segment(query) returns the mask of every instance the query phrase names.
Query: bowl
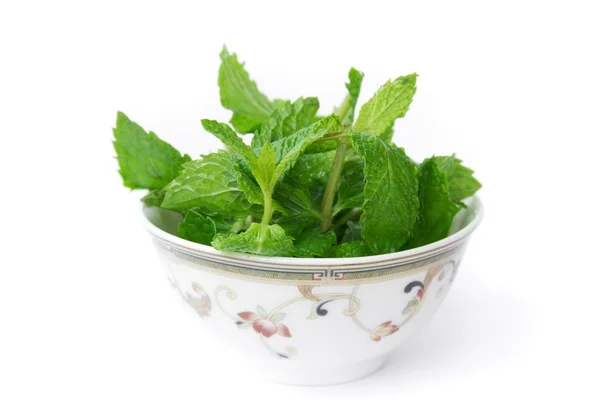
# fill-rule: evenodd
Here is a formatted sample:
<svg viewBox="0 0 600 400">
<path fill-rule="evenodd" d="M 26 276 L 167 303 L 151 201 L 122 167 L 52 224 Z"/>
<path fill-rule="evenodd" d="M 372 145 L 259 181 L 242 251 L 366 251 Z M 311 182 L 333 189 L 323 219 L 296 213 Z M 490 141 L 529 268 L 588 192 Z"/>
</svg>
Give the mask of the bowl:
<svg viewBox="0 0 600 400">
<path fill-rule="evenodd" d="M 354 258 L 328 258 L 314 259 L 271 257 L 221 252 L 210 247 L 184 240 L 175 236 L 180 214 L 153 207 L 143 207 L 145 225 L 151 236 L 171 284 L 213 333 L 227 342 L 229 346 L 237 348 L 266 379 L 285 384 L 318 385 L 342 383 L 368 376 L 383 366 L 391 353 L 429 321 L 444 299 L 456 276 L 470 236 L 482 219 L 483 212 L 480 200 L 475 196 L 467 201 L 467 206 L 455 217 L 450 236 L 440 241 L 421 247 L 391 254 Z"/>
</svg>

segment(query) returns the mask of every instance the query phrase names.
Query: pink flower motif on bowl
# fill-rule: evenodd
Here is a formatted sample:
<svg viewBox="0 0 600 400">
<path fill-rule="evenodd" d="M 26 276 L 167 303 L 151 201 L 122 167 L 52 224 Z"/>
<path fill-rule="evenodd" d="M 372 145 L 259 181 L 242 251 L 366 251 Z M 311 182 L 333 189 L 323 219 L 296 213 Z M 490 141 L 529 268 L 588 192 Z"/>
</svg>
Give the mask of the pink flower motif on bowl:
<svg viewBox="0 0 600 400">
<path fill-rule="evenodd" d="M 375 341 L 380 341 L 382 337 L 391 335 L 399 330 L 399 326 L 391 324 L 391 321 L 387 321 L 375 327 L 371 333 L 371 339 Z"/>
<path fill-rule="evenodd" d="M 263 317 L 256 313 L 247 311 L 245 312 L 238 313 L 238 317 L 248 323 L 252 323 L 253 330 L 267 338 L 268 338 L 276 333 L 281 336 L 290 338 L 291 336 L 289 329 L 283 324 L 278 321 L 280 313 L 272 317 Z"/>
</svg>

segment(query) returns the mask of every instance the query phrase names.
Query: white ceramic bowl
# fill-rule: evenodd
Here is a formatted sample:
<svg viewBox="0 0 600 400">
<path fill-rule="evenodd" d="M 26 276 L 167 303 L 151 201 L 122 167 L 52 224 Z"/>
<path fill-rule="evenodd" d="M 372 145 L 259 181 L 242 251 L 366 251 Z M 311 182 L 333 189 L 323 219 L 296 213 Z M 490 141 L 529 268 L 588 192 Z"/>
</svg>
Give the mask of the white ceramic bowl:
<svg viewBox="0 0 600 400">
<path fill-rule="evenodd" d="M 210 247 L 186 241 L 175 236 L 178 214 L 156 208 L 144 207 L 145 224 L 152 237 L 171 283 L 211 330 L 245 354 L 267 379 L 282 383 L 315 385 L 340 383 L 365 377 L 380 368 L 392 352 L 411 334 L 428 322 L 443 300 L 456 275 L 470 235 L 482 220 L 482 205 L 476 196 L 455 218 L 452 229 L 453 234 L 447 238 L 423 247 L 396 253 L 369 257 L 336 259 L 311 259 L 267 257 L 221 252 Z"/>
</svg>

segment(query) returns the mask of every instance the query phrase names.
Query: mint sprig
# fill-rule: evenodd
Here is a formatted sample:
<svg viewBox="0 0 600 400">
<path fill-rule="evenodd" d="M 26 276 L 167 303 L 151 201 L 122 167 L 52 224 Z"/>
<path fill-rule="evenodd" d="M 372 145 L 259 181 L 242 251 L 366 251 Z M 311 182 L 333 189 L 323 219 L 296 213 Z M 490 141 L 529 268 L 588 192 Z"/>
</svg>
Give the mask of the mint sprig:
<svg viewBox="0 0 600 400">
<path fill-rule="evenodd" d="M 294 101 L 271 100 L 261 92 L 235 54 L 223 48 L 218 80 L 222 105 L 233 112 L 229 124 L 207 119 L 201 121 L 205 130 L 221 140 L 226 149 L 203 155 L 193 161 L 151 132 L 146 131 L 122 113 L 118 113 L 114 136 L 120 175 L 126 188 L 150 190 L 141 200 L 148 206 L 178 211 L 182 216 L 178 231 L 180 238 L 214 247 L 219 250 L 274 256 L 315 257 L 358 257 L 393 252 L 425 245 L 446 237 L 455 216 L 465 204 L 463 200 L 474 195 L 482 186 L 456 156 L 434 156 L 417 164 L 392 142 L 395 122 L 406 114 L 416 92 L 416 74 L 401 76 L 384 84 L 360 109 L 354 122 L 364 74 L 353 68 L 349 71 L 345 98 L 330 116 L 318 116 L 319 102 L 315 97 L 300 98 Z M 252 134 L 252 140 L 243 140 L 240 134 Z"/>
<path fill-rule="evenodd" d="M 152 132 L 146 132 L 139 125 L 132 121 L 123 113 L 119 112 L 117 116 L 116 126 L 113 131 L 115 140 L 114 144 L 120 169 L 120 173 L 125 186 L 131 189 L 162 189 L 180 173 L 182 164 L 192 159 L 187 155 L 183 155 L 169 144 L 159 139 L 157 135 Z"/>
</svg>

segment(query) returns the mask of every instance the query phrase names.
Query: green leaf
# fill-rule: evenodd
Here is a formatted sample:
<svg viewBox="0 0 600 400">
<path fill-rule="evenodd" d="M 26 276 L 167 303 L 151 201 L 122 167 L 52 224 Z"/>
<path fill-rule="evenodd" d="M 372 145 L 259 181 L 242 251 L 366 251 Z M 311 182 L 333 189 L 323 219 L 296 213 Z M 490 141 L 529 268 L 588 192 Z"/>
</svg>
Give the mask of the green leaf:
<svg viewBox="0 0 600 400">
<path fill-rule="evenodd" d="M 354 148 L 364 163 L 364 170 L 365 178 L 363 212 L 359 221 L 364 228 L 362 235 L 366 243 L 372 252 L 376 254 L 390 253 L 398 250 L 409 239 L 417 218 L 419 207 L 418 191 L 417 168 L 411 159 L 405 155 L 404 151 L 393 144 L 387 144 L 375 136 L 351 131 L 349 134 Z"/>
<path fill-rule="evenodd" d="M 380 136 L 380 138 L 386 143 L 392 143 L 393 138 L 394 134 L 393 124 L 392 123 Z"/>
<path fill-rule="evenodd" d="M 332 251 L 337 242 L 337 238 L 334 231 L 330 230 L 325 233 L 321 233 L 318 227 L 312 227 L 304 230 L 298 237 L 295 242 L 295 251 L 294 255 L 297 257 L 304 257 L 308 258 L 313 257 L 327 257 L 331 256 Z"/>
<path fill-rule="evenodd" d="M 149 206 L 160 207 L 164 199 L 166 193 L 164 189 L 156 189 L 151 191 L 142 198 L 141 201 L 147 206 Z"/>
<path fill-rule="evenodd" d="M 205 130 L 211 133 L 222 141 L 227 147 L 229 149 L 239 155 L 243 161 L 247 163 L 250 168 L 253 172 L 257 169 L 257 158 L 250 146 L 246 145 L 238 134 L 230 128 L 227 124 L 218 122 L 214 120 L 203 119 L 201 122 Z"/>
<path fill-rule="evenodd" d="M 393 124 L 395 120 L 404 116 L 408 110 L 416 90 L 416 82 L 417 74 L 411 74 L 409 75 L 400 77 L 383 85 L 373 97 L 366 103 L 362 107 L 358 117 L 354 126 L 355 131 L 367 132 L 377 136 L 381 135 Z"/>
<path fill-rule="evenodd" d="M 262 306 L 258 305 L 257 307 L 257 311 L 259 315 L 263 318 L 266 318 L 268 314 L 267 312 Z"/>
<path fill-rule="evenodd" d="M 216 136 L 232 151 L 240 158 L 243 163 L 237 163 L 240 172 L 244 174 L 245 169 L 242 165 L 245 163 L 252 174 L 258 183 L 262 193 L 262 201 L 258 192 L 251 184 L 253 183 L 251 179 L 241 178 L 242 181 L 240 187 L 249 197 L 250 202 L 263 205 L 266 197 L 270 198 L 279 176 L 274 175 L 278 173 L 276 166 L 276 154 L 274 148 L 268 142 L 263 145 L 258 158 L 252 150 L 250 146 L 246 145 L 240 137 L 226 124 L 211 120 L 202 120 L 203 128 Z M 275 202 L 272 206 L 275 211 L 286 212 Z"/>
<path fill-rule="evenodd" d="M 274 148 L 272 147 L 270 143 L 266 143 L 261 149 L 257 163 L 257 167 L 255 171 L 253 168 L 253 173 L 259 184 L 264 191 L 272 192 L 273 187 L 273 183 L 275 180 L 274 175 L 276 167 L 276 156 Z"/>
<path fill-rule="evenodd" d="M 113 144 L 116 152 L 122 178 L 125 186 L 132 189 L 160 189 L 164 187 L 179 174 L 182 164 L 190 160 L 189 155 L 183 155 L 173 147 L 160 139 L 152 132 L 146 133 L 139 125 L 132 121 L 123 112 L 118 112 L 117 116 L 116 127 L 113 131 L 115 140 Z"/>
<path fill-rule="evenodd" d="M 251 133 L 259 129 L 262 124 L 264 120 L 264 117 L 256 117 L 250 116 L 234 113 L 230 119 L 229 122 L 234 128 L 238 133 L 244 134 Z"/>
<path fill-rule="evenodd" d="M 432 157 L 439 168 L 447 176 L 450 198 L 453 202 L 462 206 L 462 200 L 472 196 L 481 188 L 481 184 L 473 176 L 473 170 L 463 166 L 461 160 L 452 155 L 453 156 L 438 156 Z"/>
<path fill-rule="evenodd" d="M 320 198 L 314 200 L 313 195 L 308 187 L 304 186 L 295 185 L 287 183 L 283 183 L 278 185 L 274 193 L 274 199 L 284 208 L 289 211 L 289 214 L 303 214 L 310 215 L 317 219 L 321 217 L 319 210 L 314 206 L 319 203 Z"/>
<path fill-rule="evenodd" d="M 253 223 L 248 230 L 239 234 L 217 234 L 211 243 L 216 250 L 248 253 L 268 256 L 292 256 L 294 252 L 293 238 L 287 235 L 283 229 L 278 225 L 269 225 Z"/>
<path fill-rule="evenodd" d="M 282 321 L 286 316 L 286 314 L 284 313 L 278 313 L 274 315 L 270 318 L 271 323 L 272 321 L 273 323 Z"/>
<path fill-rule="evenodd" d="M 252 172 L 247 168 L 242 167 L 247 164 L 238 162 L 235 167 L 239 173 L 238 178 L 238 184 L 240 189 L 244 192 L 247 199 L 251 204 L 260 205 L 264 205 L 264 195 L 261 189 L 252 178 Z M 266 178 L 262 177 L 261 174 L 258 175 L 264 179 L 268 179 L 270 170 L 272 173 L 273 167 L 267 167 L 268 162 L 263 158 L 259 157 L 257 166 L 261 172 L 267 174 Z M 285 214 L 286 210 L 274 201 L 272 205 L 274 210 Z M 262 150 L 268 150 L 267 148 Z"/>
<path fill-rule="evenodd" d="M 293 167 L 298 159 L 303 153 L 309 145 L 313 143 L 327 134 L 337 132 L 341 130 L 342 126 L 337 116 L 331 115 L 320 120 L 307 127 L 302 129 L 291 135 L 285 138 L 272 143 L 277 157 L 277 166 L 274 172 L 274 178 L 275 182 L 284 174 Z"/>
<path fill-rule="evenodd" d="M 274 220 L 278 225 L 282 226 L 287 233 L 292 236 L 297 236 L 303 229 L 320 221 L 321 215 L 318 209 L 321 197 L 316 195 L 309 190 L 307 186 L 296 186 L 286 183 L 282 183 L 277 186 L 274 193 L 274 198 L 281 207 L 286 211 L 284 215 Z"/>
<path fill-rule="evenodd" d="M 347 227 L 344 232 L 344 234 L 341 240 L 342 243 L 348 243 L 358 241 L 362 241 L 362 235 L 363 227 L 359 223 L 352 221 L 347 221 Z"/>
<path fill-rule="evenodd" d="M 336 113 L 339 117 L 343 125 L 352 125 L 354 118 L 355 110 L 359 95 L 364 74 L 354 68 L 351 68 L 348 74 L 349 81 L 346 85 L 348 93 L 339 109 L 336 110 Z"/>
<path fill-rule="evenodd" d="M 251 177 L 246 174 L 237 164 L 235 167 L 238 173 L 237 178 L 238 187 L 244 192 L 246 198 L 251 204 L 262 205 L 264 204 L 264 198 L 263 193 L 258 185 L 253 181 Z"/>
<path fill-rule="evenodd" d="M 422 246 L 445 238 L 448 234 L 454 217 L 461 208 L 450 199 L 449 187 L 447 178 L 438 165 L 438 160 L 434 158 L 424 160 L 419 167 L 419 199 L 420 203 L 419 216 L 413 235 L 406 248 L 412 248 Z"/>
<path fill-rule="evenodd" d="M 252 213 L 252 206 L 246 197 L 245 192 L 239 185 L 240 176 L 241 172 L 237 169 L 237 164 L 231 154 L 223 151 L 216 153 L 211 153 L 199 159 L 184 164 L 182 173 L 165 188 L 166 194 L 161 207 L 172 209 L 189 209 L 197 206 L 205 214 L 210 216 L 219 215 L 230 217 L 245 217 Z"/>
<path fill-rule="evenodd" d="M 337 258 L 362 257 L 371 255 L 364 241 L 355 241 L 348 243 L 343 243 L 336 248 L 333 255 Z"/>
<path fill-rule="evenodd" d="M 337 201 L 333 209 L 333 214 L 336 215 L 344 209 L 362 207 L 364 200 L 363 187 L 364 189 L 364 175 L 363 171 L 364 165 L 360 159 L 350 159 L 344 164 L 340 178 L 340 183 L 337 192 Z"/>
<path fill-rule="evenodd" d="M 306 99 L 300 98 L 293 103 L 287 101 L 281 106 L 274 110 L 270 117 L 265 120 L 261 127 L 260 131 L 254 135 L 252 142 L 252 146 L 255 150 L 261 148 L 263 144 L 282 139 L 313 123 L 319 107 L 319 102 L 317 98 L 311 97 Z"/>
<path fill-rule="evenodd" d="M 246 164 L 261 188 L 263 193 L 271 194 L 278 178 L 281 174 L 276 167 L 276 151 L 269 142 L 263 145 L 258 158 L 252 150 L 250 146 L 246 145 L 240 137 L 226 124 L 211 120 L 204 119 L 202 122 L 204 129 L 216 136 Z M 251 193 L 251 199 L 256 199 L 255 193 Z M 288 149 L 287 150 L 292 151 L 295 149 Z M 286 139 L 293 138 L 291 136 Z"/>
<path fill-rule="evenodd" d="M 275 219 L 274 218 L 274 223 L 280 226 L 286 233 L 288 235 L 292 237 L 296 237 L 306 228 L 314 225 L 317 219 L 312 216 L 304 214 L 288 214 Z"/>
<path fill-rule="evenodd" d="M 318 141 L 312 144 L 306 149 L 305 154 L 315 154 L 328 152 L 335 151 L 337 147 L 337 142 L 334 140 L 327 140 L 325 141 Z"/>
<path fill-rule="evenodd" d="M 305 153 L 300 156 L 292 169 L 288 172 L 286 180 L 292 182 L 296 182 L 307 187 L 311 187 L 316 184 L 326 185 L 330 172 L 332 168 L 335 155 L 335 150 L 327 152 L 309 154 Z"/>
<path fill-rule="evenodd" d="M 178 236 L 184 239 L 209 246 L 216 232 L 226 232 L 231 229 L 230 225 L 225 222 L 221 217 L 211 217 L 203 214 L 199 208 L 191 208 L 186 214 L 183 220 L 179 223 L 178 230 Z"/>
<path fill-rule="evenodd" d="M 275 106 L 266 96 L 259 91 L 255 82 L 251 80 L 249 74 L 245 69 L 243 63 L 239 62 L 236 53 L 231 53 L 224 47 L 220 55 L 221 61 L 219 72 L 218 82 L 220 89 L 221 104 L 226 108 L 234 112 L 230 122 L 239 133 L 251 133 L 258 129 L 263 122 L 272 112 Z"/>
</svg>

